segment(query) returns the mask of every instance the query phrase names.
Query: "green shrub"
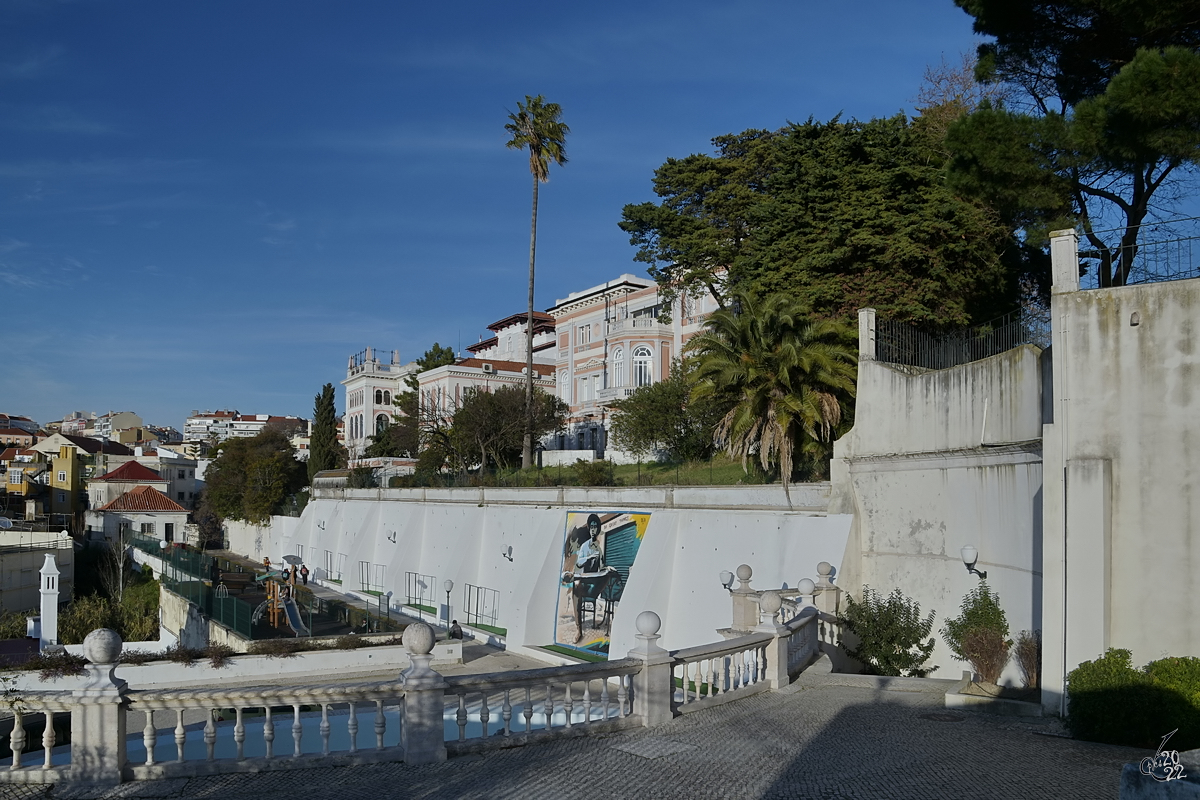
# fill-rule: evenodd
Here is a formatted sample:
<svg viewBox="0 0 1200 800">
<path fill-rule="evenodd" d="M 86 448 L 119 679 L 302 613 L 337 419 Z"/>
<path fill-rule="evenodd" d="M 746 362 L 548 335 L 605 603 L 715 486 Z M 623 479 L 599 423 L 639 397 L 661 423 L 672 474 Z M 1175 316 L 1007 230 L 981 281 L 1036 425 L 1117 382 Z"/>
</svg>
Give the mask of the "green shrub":
<svg viewBox="0 0 1200 800">
<path fill-rule="evenodd" d="M 614 466 L 610 461 L 600 460 L 589 462 L 579 459 L 571 467 L 571 476 L 575 484 L 581 486 L 612 486 L 616 485 Z"/>
<path fill-rule="evenodd" d="M 229 664 L 232 657 L 238 653 L 231 647 L 223 643 L 210 643 L 203 651 L 203 657 L 207 658 L 211 667 L 215 669 L 223 668 Z"/>
<path fill-rule="evenodd" d="M 168 648 L 164 653 L 164 657 L 169 661 L 187 666 L 194 664 L 198 659 L 203 658 L 205 654 L 203 649 L 187 647 L 177 643 Z"/>
<path fill-rule="evenodd" d="M 927 669 L 922 667 L 929 658 L 936 643 L 932 637 L 924 641 L 933 627 L 934 611 L 922 619 L 919 603 L 907 598 L 898 588 L 885 598 L 868 587 L 864 587 L 862 601 L 856 602 L 848 595 L 846 611 L 838 618 L 841 625 L 860 640 L 857 646 L 846 651 L 850 656 L 863 664 L 868 674 L 896 676 L 925 677 L 937 668 Z"/>
<path fill-rule="evenodd" d="M 983 682 L 997 684 L 1001 675 L 1010 658 L 1010 642 L 1006 641 L 997 630 L 986 628 L 977 628 L 966 633 L 962 642 L 962 648 L 973 668 Z"/>
<path fill-rule="evenodd" d="M 982 661 L 976 662 L 984 654 L 965 645 L 969 635 L 978 631 L 990 631 L 995 633 L 1003 643 L 1004 651 L 1002 669 L 1008 660 L 1008 653 L 1013 643 L 1008 638 L 1009 628 L 1005 612 L 999 603 L 998 595 L 992 592 L 985 581 L 981 581 L 975 588 L 964 597 L 958 617 L 946 620 L 941 631 L 943 637 L 952 653 L 959 659 L 972 664 L 973 669 L 985 681 L 984 673 L 992 674 L 992 661 L 999 657 L 998 653 L 992 652 L 995 644 L 994 637 L 987 637 L 991 645 Z M 977 644 L 985 640 L 975 636 L 973 642 Z"/>
<path fill-rule="evenodd" d="M 165 657 L 161 654 L 139 649 L 122 650 L 119 659 L 119 663 L 134 665 L 142 665 Z"/>
<path fill-rule="evenodd" d="M 1168 658 L 1153 662 L 1141 670 L 1133 668 L 1130 650 L 1111 649 L 1101 658 L 1081 664 L 1068 675 L 1069 699 L 1067 725 L 1074 736 L 1085 740 L 1155 749 L 1168 732 L 1178 729 L 1169 746 L 1180 751 L 1200 747 L 1200 658 Z"/>
<path fill-rule="evenodd" d="M 38 616 L 40 612 L 34 608 L 26 611 L 9 611 L 0 613 L 0 640 L 23 638 L 26 634 L 27 628 L 26 618 L 32 616 Z"/>
</svg>

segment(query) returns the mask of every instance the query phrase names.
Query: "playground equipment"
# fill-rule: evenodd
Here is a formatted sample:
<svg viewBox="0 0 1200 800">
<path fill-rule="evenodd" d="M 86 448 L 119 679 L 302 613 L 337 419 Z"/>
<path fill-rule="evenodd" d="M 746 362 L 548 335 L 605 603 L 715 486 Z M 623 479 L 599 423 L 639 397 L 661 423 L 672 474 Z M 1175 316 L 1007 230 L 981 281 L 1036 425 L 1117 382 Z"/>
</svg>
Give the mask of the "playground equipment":
<svg viewBox="0 0 1200 800">
<path fill-rule="evenodd" d="M 251 620 L 256 625 L 266 613 L 271 626 L 278 628 L 284 620 L 295 636 L 310 636 L 310 630 L 303 624 L 294 596 L 295 574 L 290 572 L 287 582 L 280 571 L 269 571 L 257 577 L 256 581 L 264 585 L 267 597 L 256 609 Z"/>
</svg>

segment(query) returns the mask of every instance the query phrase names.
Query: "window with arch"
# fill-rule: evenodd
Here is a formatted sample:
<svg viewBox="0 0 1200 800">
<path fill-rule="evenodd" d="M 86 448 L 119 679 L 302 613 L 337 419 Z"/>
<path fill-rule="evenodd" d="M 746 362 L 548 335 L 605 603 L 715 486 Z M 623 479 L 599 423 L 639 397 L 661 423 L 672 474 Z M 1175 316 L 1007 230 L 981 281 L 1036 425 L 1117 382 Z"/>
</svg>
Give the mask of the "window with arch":
<svg viewBox="0 0 1200 800">
<path fill-rule="evenodd" d="M 388 427 L 388 419 L 386 414 L 378 414 L 375 420 L 375 434 L 378 435 L 382 434 L 384 430 Z"/>
<path fill-rule="evenodd" d="M 639 346 L 633 350 L 632 360 L 633 372 L 633 384 L 636 388 L 653 384 L 653 354 L 650 348 L 646 346 Z"/>
<path fill-rule="evenodd" d="M 375 405 L 382 405 L 383 401 L 383 394 L 382 390 L 377 389 L 375 392 Z"/>
<path fill-rule="evenodd" d="M 625 385 L 624 374 L 624 352 L 622 348 L 617 348 L 613 350 L 612 363 L 612 369 L 610 375 L 610 385 L 616 389 Z"/>
<path fill-rule="evenodd" d="M 383 393 L 383 405 L 389 405 L 392 403 L 392 399 L 390 391 L 386 390 Z"/>
</svg>

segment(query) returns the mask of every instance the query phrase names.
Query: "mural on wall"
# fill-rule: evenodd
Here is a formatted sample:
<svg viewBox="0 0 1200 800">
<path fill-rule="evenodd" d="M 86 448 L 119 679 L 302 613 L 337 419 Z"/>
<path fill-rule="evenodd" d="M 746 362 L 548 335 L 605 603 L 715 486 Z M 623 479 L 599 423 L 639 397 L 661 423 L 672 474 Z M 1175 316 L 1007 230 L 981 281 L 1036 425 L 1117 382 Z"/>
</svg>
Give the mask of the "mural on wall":
<svg viewBox="0 0 1200 800">
<path fill-rule="evenodd" d="M 629 574 L 650 519 L 650 513 L 576 511 L 568 513 L 566 519 L 561 573 L 556 612 L 555 644 L 607 657 L 613 618 L 629 578 Z"/>
</svg>

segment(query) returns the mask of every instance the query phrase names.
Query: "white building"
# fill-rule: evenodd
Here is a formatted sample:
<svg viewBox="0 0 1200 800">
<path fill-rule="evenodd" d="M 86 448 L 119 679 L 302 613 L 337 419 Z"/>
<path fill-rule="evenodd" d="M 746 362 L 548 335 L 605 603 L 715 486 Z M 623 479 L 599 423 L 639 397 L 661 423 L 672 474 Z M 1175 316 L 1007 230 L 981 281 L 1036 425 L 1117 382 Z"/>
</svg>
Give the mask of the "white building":
<svg viewBox="0 0 1200 800">
<path fill-rule="evenodd" d="M 391 350 L 389 362 L 380 362 L 376 349 L 369 347 L 349 358 L 346 379 L 341 382 L 344 387 L 345 431 L 344 443 L 351 459 L 360 457 L 375 433 L 390 424 L 396 411 L 393 402 L 397 396 L 409 390 L 404 379 L 416 371 L 415 362 L 401 364 L 398 350 Z"/>
</svg>

